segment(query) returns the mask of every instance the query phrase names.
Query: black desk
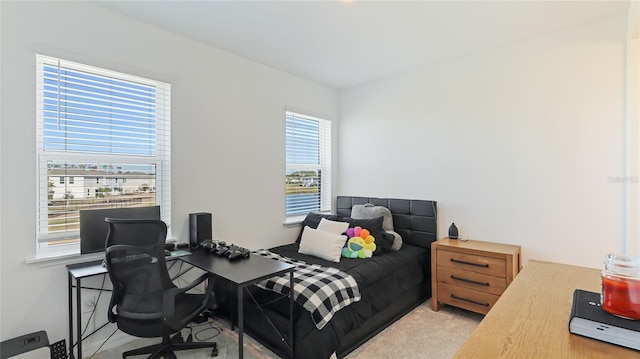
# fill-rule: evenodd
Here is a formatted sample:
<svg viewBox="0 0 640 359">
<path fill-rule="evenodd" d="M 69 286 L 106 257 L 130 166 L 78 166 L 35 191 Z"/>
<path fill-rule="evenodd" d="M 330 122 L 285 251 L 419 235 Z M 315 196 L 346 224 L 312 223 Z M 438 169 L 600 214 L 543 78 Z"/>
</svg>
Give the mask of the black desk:
<svg viewBox="0 0 640 359">
<path fill-rule="evenodd" d="M 239 344 L 239 358 L 243 359 L 243 289 L 249 285 L 254 284 L 268 278 L 288 272 L 290 273 L 290 288 L 293 288 L 293 271 L 295 266 L 252 254 L 249 258 L 230 262 L 227 258 L 212 255 L 207 252 L 194 250 L 193 254 L 180 257 L 167 257 L 166 260 L 179 259 L 214 275 L 228 280 L 236 284 L 238 288 L 238 322 Z M 67 265 L 68 275 L 69 320 L 69 358 L 74 359 L 73 350 L 74 340 L 73 319 L 73 287 L 75 278 L 76 294 L 76 332 L 78 336 L 77 351 L 77 358 L 82 359 L 82 345 L 81 330 L 82 326 L 81 313 L 81 279 L 108 273 L 107 269 L 102 266 L 102 260 L 96 260 L 88 262 Z M 290 312 L 289 337 L 291 342 L 289 346 L 291 357 L 293 357 L 293 306 L 294 300 L 293 291 L 290 291 Z"/>
<path fill-rule="evenodd" d="M 76 317 L 77 323 L 76 332 L 78 336 L 77 351 L 78 355 L 77 359 L 82 359 L 82 345 L 81 330 L 82 326 L 81 315 L 81 279 L 107 273 L 107 269 L 102 266 L 102 259 L 89 262 L 67 265 L 68 274 L 69 322 L 69 358 L 74 359 L 73 349 L 74 341 L 73 318 L 73 293 L 72 291 L 74 278 L 76 282 Z"/>
<path fill-rule="evenodd" d="M 216 276 L 229 280 L 237 285 L 238 307 L 238 319 L 239 349 L 239 358 L 243 359 L 243 291 L 245 287 L 275 276 L 289 272 L 290 276 L 290 288 L 293 288 L 293 273 L 295 266 L 274 260 L 251 254 L 249 258 L 235 261 L 230 261 L 225 258 L 213 255 L 203 251 L 196 251 L 192 255 L 179 258 L 185 262 L 195 266 Z M 289 293 L 290 302 L 289 325 L 290 355 L 293 359 L 294 348 L 293 317 L 293 307 L 294 303 L 293 290 Z"/>
</svg>

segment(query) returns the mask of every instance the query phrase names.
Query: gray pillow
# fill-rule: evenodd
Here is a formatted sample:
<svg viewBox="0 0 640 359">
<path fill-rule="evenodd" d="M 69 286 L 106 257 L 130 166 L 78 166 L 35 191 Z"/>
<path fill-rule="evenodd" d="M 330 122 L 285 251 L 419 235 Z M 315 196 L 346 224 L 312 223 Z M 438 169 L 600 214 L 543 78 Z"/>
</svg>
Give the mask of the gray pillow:
<svg viewBox="0 0 640 359">
<path fill-rule="evenodd" d="M 389 209 L 385 207 L 381 206 L 375 206 L 370 203 L 362 205 L 354 205 L 351 210 L 351 218 L 358 219 L 371 219 L 379 217 L 383 217 L 383 222 L 382 226 L 385 231 L 393 231 L 393 220 L 392 215 Z"/>
<path fill-rule="evenodd" d="M 396 251 L 400 250 L 400 247 L 401 249 L 403 243 L 402 238 L 397 232 L 393 231 L 385 231 L 385 233 L 393 235 L 394 237 L 393 245 L 391 246 L 391 250 Z"/>
</svg>

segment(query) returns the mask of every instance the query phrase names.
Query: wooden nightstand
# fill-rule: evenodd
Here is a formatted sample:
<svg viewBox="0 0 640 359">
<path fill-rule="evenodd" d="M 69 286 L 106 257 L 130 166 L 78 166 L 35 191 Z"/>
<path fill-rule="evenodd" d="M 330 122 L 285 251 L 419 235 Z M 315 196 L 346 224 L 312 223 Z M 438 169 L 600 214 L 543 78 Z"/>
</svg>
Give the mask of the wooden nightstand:
<svg viewBox="0 0 640 359">
<path fill-rule="evenodd" d="M 521 247 L 517 245 L 512 245 L 469 240 L 465 241 L 444 238 L 432 243 L 431 247 L 432 263 L 432 310 L 438 311 L 441 303 L 447 304 L 483 314 L 487 313 L 495 303 L 520 270 L 520 257 Z"/>
</svg>

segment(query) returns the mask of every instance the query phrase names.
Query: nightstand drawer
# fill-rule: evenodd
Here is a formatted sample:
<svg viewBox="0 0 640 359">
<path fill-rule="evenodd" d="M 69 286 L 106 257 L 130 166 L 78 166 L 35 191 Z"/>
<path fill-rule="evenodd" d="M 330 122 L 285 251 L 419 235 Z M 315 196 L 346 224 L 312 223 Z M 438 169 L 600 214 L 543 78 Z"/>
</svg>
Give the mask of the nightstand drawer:
<svg viewBox="0 0 640 359">
<path fill-rule="evenodd" d="M 447 238 L 443 238 L 431 244 L 432 295 L 432 307 L 434 311 L 439 311 L 441 302 L 479 313 L 486 314 L 496 301 L 501 296 L 520 270 L 520 246 L 514 245 L 470 240 L 462 241 Z"/>
<path fill-rule="evenodd" d="M 438 283 L 437 301 L 448 304 L 461 308 L 484 314 L 486 314 L 499 298 L 499 295 L 481 292 L 474 290 L 446 284 L 444 283 Z"/>
<path fill-rule="evenodd" d="M 458 286 L 475 290 L 499 295 L 503 293 L 507 285 L 506 278 L 489 275 L 450 267 L 438 266 L 437 271 L 437 282 Z"/>
<path fill-rule="evenodd" d="M 488 257 L 486 256 L 462 253 L 445 250 L 437 250 L 437 261 L 438 265 L 486 274 L 504 277 L 506 272 L 506 264 L 504 259 Z"/>
</svg>

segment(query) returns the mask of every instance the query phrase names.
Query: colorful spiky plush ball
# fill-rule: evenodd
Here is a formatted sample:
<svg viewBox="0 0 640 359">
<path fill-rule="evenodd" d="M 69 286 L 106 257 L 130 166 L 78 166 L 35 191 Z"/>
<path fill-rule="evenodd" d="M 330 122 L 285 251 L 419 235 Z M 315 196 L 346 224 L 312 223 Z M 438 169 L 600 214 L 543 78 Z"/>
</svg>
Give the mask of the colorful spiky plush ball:
<svg viewBox="0 0 640 359">
<path fill-rule="evenodd" d="M 349 238 L 342 251 L 342 256 L 348 258 L 370 258 L 375 250 L 376 249 L 375 238 L 370 234 L 369 230 L 356 226 L 356 227 L 347 229 L 346 233 Z"/>
</svg>

